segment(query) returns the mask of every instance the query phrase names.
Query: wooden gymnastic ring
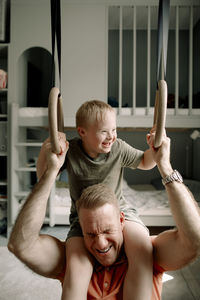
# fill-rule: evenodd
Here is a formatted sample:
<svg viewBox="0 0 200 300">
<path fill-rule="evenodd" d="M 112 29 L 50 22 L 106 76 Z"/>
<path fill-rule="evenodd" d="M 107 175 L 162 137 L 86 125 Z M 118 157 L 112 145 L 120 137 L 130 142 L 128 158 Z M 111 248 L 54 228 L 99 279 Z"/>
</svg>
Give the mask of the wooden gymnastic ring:
<svg viewBox="0 0 200 300">
<path fill-rule="evenodd" d="M 48 105 L 48 115 L 49 127 L 49 131 L 50 139 L 52 147 L 52 151 L 57 154 L 61 154 L 61 150 L 58 137 L 58 131 L 60 132 L 64 132 L 64 121 L 63 117 L 62 98 L 59 89 L 55 87 L 53 87 L 50 92 L 49 96 Z"/>
<path fill-rule="evenodd" d="M 154 126 L 156 123 L 156 132 L 155 136 L 154 147 L 157 148 L 161 146 L 162 142 L 162 138 L 164 133 L 165 127 L 166 118 L 167 102 L 167 96 L 168 92 L 167 89 L 167 85 L 166 81 L 162 80 L 161 79 L 158 83 L 158 88 L 156 91 L 156 96 L 154 114 Z"/>
</svg>

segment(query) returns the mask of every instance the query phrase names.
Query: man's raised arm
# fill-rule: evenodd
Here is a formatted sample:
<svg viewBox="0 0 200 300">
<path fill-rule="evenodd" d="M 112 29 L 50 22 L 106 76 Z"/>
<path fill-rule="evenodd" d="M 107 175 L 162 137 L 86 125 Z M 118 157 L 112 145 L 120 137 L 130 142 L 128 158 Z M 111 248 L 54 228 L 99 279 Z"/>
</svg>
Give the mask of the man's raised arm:
<svg viewBox="0 0 200 300">
<path fill-rule="evenodd" d="M 50 138 L 47 138 L 42 145 L 42 147 L 41 147 L 37 161 L 36 170 L 38 181 L 44 173 L 47 168 L 46 154 L 46 150 L 47 144 L 48 146 L 50 142 Z M 60 132 L 58 132 L 58 137 L 60 145 L 61 151 L 61 152 L 65 151 L 66 145 L 66 137 L 64 133 Z"/>
<path fill-rule="evenodd" d="M 53 278 L 65 267 L 65 251 L 64 244 L 55 238 L 47 235 L 40 235 L 40 230 L 44 221 L 48 198 L 49 196 L 59 170 L 64 161 L 67 148 L 61 155 L 57 155 L 51 152 L 51 146 L 49 142 L 45 148 L 47 163 L 47 168 L 43 175 L 35 186 L 33 190 L 28 197 L 23 207 L 18 216 L 10 237 L 8 244 L 8 249 L 16 255 L 17 257 L 34 271 L 41 275 Z"/>
<path fill-rule="evenodd" d="M 161 175 L 164 180 L 169 182 L 164 185 L 168 196 L 169 205 L 176 225 L 176 229 L 166 231 L 158 235 L 153 241 L 154 251 L 154 260 L 162 267 L 166 270 L 171 270 L 180 268 L 187 264 L 200 255 L 200 211 L 198 206 L 191 193 L 185 185 L 177 177 L 176 180 L 170 178 L 172 174 L 176 176 L 170 162 L 170 139 L 165 136 L 161 146 L 158 150 L 153 148 L 153 139 L 149 139 L 151 144 L 154 157 Z"/>
</svg>

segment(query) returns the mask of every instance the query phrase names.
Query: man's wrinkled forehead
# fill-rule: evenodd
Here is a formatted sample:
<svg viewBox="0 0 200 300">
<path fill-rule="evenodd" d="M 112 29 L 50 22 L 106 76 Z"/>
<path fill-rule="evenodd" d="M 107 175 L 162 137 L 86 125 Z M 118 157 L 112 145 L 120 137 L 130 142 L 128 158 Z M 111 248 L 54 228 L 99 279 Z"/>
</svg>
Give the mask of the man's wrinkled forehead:
<svg viewBox="0 0 200 300">
<path fill-rule="evenodd" d="M 89 230 L 97 230 L 97 228 L 101 228 L 103 230 L 114 227 L 114 226 L 118 225 L 120 212 L 117 206 L 107 203 L 97 208 L 80 208 L 79 215 L 80 222 L 83 228 Z"/>
</svg>

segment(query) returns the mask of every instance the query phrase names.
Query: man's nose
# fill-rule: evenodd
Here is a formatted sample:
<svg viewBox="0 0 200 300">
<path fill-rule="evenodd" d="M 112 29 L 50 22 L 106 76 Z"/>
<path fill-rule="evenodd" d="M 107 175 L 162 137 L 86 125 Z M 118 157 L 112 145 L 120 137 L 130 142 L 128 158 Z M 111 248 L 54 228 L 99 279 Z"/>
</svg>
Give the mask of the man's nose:
<svg viewBox="0 0 200 300">
<path fill-rule="evenodd" d="M 99 250 L 103 250 L 107 248 L 108 246 L 108 242 L 106 238 L 102 235 L 100 235 L 96 237 L 96 245 Z"/>
</svg>

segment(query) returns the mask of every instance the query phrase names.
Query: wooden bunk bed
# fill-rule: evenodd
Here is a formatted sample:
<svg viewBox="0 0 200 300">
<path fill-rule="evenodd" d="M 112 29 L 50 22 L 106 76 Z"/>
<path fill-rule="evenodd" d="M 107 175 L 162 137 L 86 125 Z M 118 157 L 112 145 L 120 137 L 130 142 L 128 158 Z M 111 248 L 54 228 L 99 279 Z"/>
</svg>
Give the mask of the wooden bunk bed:
<svg viewBox="0 0 200 300">
<path fill-rule="evenodd" d="M 29 192 L 28 190 L 23 190 L 24 184 L 23 176 L 19 175 L 22 173 L 25 174 L 32 172 L 36 172 L 36 168 L 33 162 L 33 166 L 27 166 L 27 147 L 37 148 L 39 153 L 42 142 L 37 140 L 33 141 L 26 140 L 26 128 L 47 128 L 47 109 L 31 108 L 21 108 L 16 104 L 11 104 L 11 133 L 12 160 L 11 164 L 12 168 L 11 186 L 12 212 L 13 221 L 21 205 Z M 123 186 L 123 192 L 128 202 L 136 208 L 141 218 L 147 226 L 173 226 L 174 222 L 169 209 L 165 190 L 156 190 L 155 185 L 147 184 L 129 186 L 125 180 Z M 68 187 L 67 187 L 66 182 L 63 183 L 58 181 L 52 190 L 50 198 L 46 220 L 45 222 L 53 226 L 57 224 L 69 224 L 70 205 L 71 201 Z M 197 201 L 200 201 L 200 182 L 196 181 L 186 181 L 187 184 L 195 194 Z M 19 155 L 23 156 L 23 162 L 20 161 Z M 27 175 L 25 177 L 27 180 Z"/>
</svg>

